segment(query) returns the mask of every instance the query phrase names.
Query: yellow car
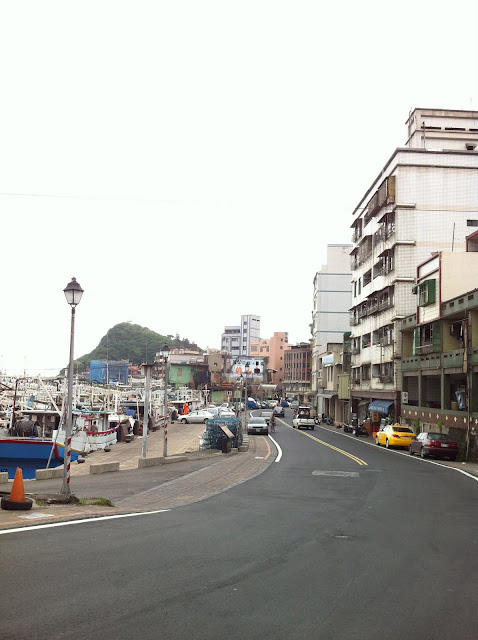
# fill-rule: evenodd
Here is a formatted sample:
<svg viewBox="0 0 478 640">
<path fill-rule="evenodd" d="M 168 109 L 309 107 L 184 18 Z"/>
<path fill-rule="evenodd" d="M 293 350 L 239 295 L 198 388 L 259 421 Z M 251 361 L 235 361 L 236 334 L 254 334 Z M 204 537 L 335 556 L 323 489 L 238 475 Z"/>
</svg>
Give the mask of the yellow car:
<svg viewBox="0 0 478 640">
<path fill-rule="evenodd" d="M 387 448 L 393 447 L 395 446 L 408 448 L 412 440 L 416 438 L 415 433 L 408 427 L 396 424 L 385 426 L 376 433 L 375 442 L 379 447 L 382 443 Z"/>
</svg>

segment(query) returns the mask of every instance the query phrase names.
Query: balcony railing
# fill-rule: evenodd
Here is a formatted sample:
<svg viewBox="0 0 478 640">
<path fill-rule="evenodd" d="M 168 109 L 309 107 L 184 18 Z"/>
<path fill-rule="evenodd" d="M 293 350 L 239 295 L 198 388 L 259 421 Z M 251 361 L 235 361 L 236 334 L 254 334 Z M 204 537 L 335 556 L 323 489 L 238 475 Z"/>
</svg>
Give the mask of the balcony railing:
<svg viewBox="0 0 478 640">
<path fill-rule="evenodd" d="M 380 311 L 385 310 L 392 307 L 392 303 L 389 297 L 386 299 L 379 302 L 379 309 Z"/>
</svg>

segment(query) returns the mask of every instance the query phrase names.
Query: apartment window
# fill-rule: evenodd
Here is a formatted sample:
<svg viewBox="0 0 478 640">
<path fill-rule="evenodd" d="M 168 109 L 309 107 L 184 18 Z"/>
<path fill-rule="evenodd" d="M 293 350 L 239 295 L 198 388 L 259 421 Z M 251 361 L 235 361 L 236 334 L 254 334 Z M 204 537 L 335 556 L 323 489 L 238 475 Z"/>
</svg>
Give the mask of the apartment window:
<svg viewBox="0 0 478 640">
<path fill-rule="evenodd" d="M 431 280 L 427 280 L 423 282 L 418 285 L 418 306 L 422 307 L 431 304 L 435 302 L 435 293 L 436 283 L 435 278 Z"/>
<path fill-rule="evenodd" d="M 474 219 L 468 219 L 467 222 L 467 226 L 476 227 L 478 227 L 478 220 Z"/>
<path fill-rule="evenodd" d="M 361 375 L 361 379 L 364 380 L 370 380 L 371 369 L 370 365 L 364 365 L 362 366 Z"/>
<path fill-rule="evenodd" d="M 364 287 L 370 283 L 372 278 L 372 272 L 373 271 L 369 270 L 363 275 L 363 285 Z"/>
<path fill-rule="evenodd" d="M 439 321 L 425 325 L 414 328 L 413 341 L 413 356 L 422 353 L 437 352 L 441 352 L 441 329 Z"/>
<path fill-rule="evenodd" d="M 361 291 L 361 280 L 359 277 L 358 282 L 358 295 L 360 295 Z"/>
</svg>

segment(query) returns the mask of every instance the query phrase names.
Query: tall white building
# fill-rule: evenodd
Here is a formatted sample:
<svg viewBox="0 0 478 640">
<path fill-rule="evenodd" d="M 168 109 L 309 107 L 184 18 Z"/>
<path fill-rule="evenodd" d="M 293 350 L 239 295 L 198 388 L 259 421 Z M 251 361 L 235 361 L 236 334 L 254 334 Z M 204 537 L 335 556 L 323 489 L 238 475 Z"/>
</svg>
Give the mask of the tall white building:
<svg viewBox="0 0 478 640">
<path fill-rule="evenodd" d="M 414 109 L 407 120 L 408 138 L 404 148 L 397 148 L 362 198 L 353 213 L 352 288 L 352 303 L 350 317 L 352 328 L 352 360 L 351 391 L 352 411 L 363 418 L 373 400 L 373 410 L 379 408 L 381 414 L 398 418 L 401 411 L 400 378 L 401 338 L 398 323 L 404 317 L 416 311 L 416 298 L 412 291 L 416 278 L 417 266 L 436 251 L 465 251 L 465 238 L 478 224 L 478 112 L 429 109 Z"/>
<path fill-rule="evenodd" d="M 321 365 L 321 355 L 327 351 L 327 343 L 342 344 L 344 333 L 350 331 L 350 323 L 349 312 L 351 304 L 351 286 L 350 251 L 354 245 L 348 244 L 328 244 L 327 249 L 327 262 L 314 277 L 313 309 L 312 316 L 312 337 L 311 388 L 313 394 L 317 395 L 317 406 L 319 413 L 324 412 L 321 400 L 324 395 L 324 385 L 320 379 Z M 330 392 L 325 395 L 330 398 Z"/>
<path fill-rule="evenodd" d="M 246 356 L 250 355 L 250 348 L 251 342 L 260 340 L 260 317 L 253 315 L 241 315 L 241 324 L 238 326 L 225 326 L 223 334 L 221 336 L 221 351 L 229 353 L 234 357 L 245 355 Z"/>
</svg>

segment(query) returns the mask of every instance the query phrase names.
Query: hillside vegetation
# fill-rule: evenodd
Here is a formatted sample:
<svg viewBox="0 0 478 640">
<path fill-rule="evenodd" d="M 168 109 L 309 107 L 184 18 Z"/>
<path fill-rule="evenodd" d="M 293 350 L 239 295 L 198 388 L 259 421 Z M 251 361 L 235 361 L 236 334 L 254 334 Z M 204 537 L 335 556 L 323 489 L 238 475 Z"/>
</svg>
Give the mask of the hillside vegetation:
<svg viewBox="0 0 478 640">
<path fill-rule="evenodd" d="M 134 365 L 154 361 L 156 354 L 164 344 L 168 344 L 171 348 L 198 349 L 197 345 L 186 339 L 181 339 L 178 335 L 174 336 L 170 335 L 165 336 L 139 325 L 124 322 L 113 326 L 101 339 L 94 350 L 74 360 L 79 367 L 80 371 L 88 367 L 91 360 L 127 360 Z"/>
</svg>

